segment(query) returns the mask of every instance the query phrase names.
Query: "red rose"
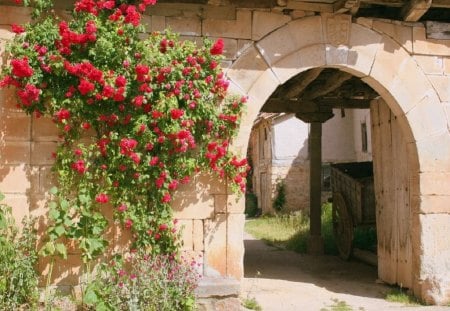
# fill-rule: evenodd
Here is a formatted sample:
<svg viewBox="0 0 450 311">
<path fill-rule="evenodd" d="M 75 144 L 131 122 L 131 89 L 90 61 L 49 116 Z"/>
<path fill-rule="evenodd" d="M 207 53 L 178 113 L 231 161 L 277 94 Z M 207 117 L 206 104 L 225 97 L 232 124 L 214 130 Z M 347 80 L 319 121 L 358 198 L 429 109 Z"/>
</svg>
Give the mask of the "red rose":
<svg viewBox="0 0 450 311">
<path fill-rule="evenodd" d="M 102 204 L 107 203 L 109 202 L 109 198 L 107 194 L 103 193 L 101 193 L 97 195 L 95 199 L 96 201 L 97 202 Z"/>
<path fill-rule="evenodd" d="M 34 72 L 32 68 L 30 66 L 26 57 L 25 57 L 21 59 L 15 59 L 11 60 L 12 72 L 12 74 L 20 78 L 24 78 L 32 76 Z"/>
<path fill-rule="evenodd" d="M 173 109 L 170 111 L 171 117 L 171 118 L 175 120 L 180 118 L 184 115 L 184 111 L 181 109 Z"/>
<path fill-rule="evenodd" d="M 84 79 L 81 79 L 79 86 L 78 84 L 78 89 L 82 95 L 85 95 L 89 93 L 95 89 L 95 88 L 94 84 Z"/>
<path fill-rule="evenodd" d="M 25 28 L 23 26 L 15 24 L 12 24 L 11 27 L 13 32 L 17 34 L 20 34 L 24 32 L 25 30 Z"/>
<path fill-rule="evenodd" d="M 219 55 L 223 53 L 224 44 L 223 39 L 220 38 L 214 43 L 210 50 L 210 53 L 213 55 Z"/>
<path fill-rule="evenodd" d="M 162 224 L 159 226 L 159 230 L 162 231 L 164 231 L 168 229 L 168 225 L 166 224 Z"/>
</svg>

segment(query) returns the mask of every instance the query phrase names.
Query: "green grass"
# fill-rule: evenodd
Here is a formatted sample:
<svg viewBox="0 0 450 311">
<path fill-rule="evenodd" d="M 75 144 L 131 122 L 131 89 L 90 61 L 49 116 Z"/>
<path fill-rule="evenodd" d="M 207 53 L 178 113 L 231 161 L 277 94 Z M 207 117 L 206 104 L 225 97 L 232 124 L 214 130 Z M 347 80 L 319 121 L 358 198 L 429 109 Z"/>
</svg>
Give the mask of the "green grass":
<svg viewBox="0 0 450 311">
<path fill-rule="evenodd" d="M 277 247 L 294 251 L 301 253 L 306 253 L 307 242 L 309 234 L 309 217 L 300 211 L 292 214 L 265 215 L 255 219 L 248 220 L 245 227 L 245 231 L 257 238 L 265 241 L 269 244 Z M 322 207 L 322 236 L 324 240 L 324 248 L 325 254 L 333 255 L 337 255 L 338 253 L 333 234 L 332 215 L 332 207 L 331 203 L 325 203 Z M 376 250 L 377 241 L 376 240 L 376 227 L 357 227 L 354 232 L 354 247 L 361 249 L 373 251 Z"/>
<path fill-rule="evenodd" d="M 333 305 L 329 306 L 330 308 L 331 309 L 325 308 L 320 309 L 320 311 L 353 311 L 355 310 L 344 301 L 341 301 L 337 299 L 332 299 L 334 303 Z M 364 309 L 365 308 L 360 308 L 357 310 L 363 311 Z"/>
<path fill-rule="evenodd" d="M 250 220 L 246 222 L 245 231 L 257 238 L 265 241 L 269 244 L 278 247 L 283 248 L 305 254 L 306 250 L 307 241 L 309 234 L 309 217 L 300 211 L 293 214 L 281 214 L 274 216 L 262 216 L 259 218 Z M 334 242 L 332 225 L 331 204 L 327 203 L 322 206 L 322 235 L 324 239 L 324 243 L 325 253 L 330 254 L 337 254 L 337 249 Z"/>
<path fill-rule="evenodd" d="M 415 297 L 409 293 L 404 289 L 396 287 L 392 289 L 387 293 L 385 298 L 387 301 L 401 303 L 407 305 L 422 305 L 422 303 Z"/>
<path fill-rule="evenodd" d="M 242 303 L 242 305 L 246 308 L 250 310 L 261 311 L 262 309 L 258 302 L 257 302 L 255 298 L 246 298 Z"/>
</svg>

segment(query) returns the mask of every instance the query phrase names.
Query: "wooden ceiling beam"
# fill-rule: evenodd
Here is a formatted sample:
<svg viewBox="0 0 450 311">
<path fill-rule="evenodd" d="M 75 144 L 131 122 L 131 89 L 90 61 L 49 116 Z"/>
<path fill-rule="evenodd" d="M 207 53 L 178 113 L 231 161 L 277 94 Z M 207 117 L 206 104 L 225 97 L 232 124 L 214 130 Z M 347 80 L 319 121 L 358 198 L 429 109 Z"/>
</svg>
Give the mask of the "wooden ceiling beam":
<svg viewBox="0 0 450 311">
<path fill-rule="evenodd" d="M 339 0 L 341 1 L 337 1 L 334 5 L 334 13 L 336 14 L 347 13 L 347 12 L 351 14 L 351 15 L 355 15 L 359 9 L 360 5 L 360 0 Z"/>
<path fill-rule="evenodd" d="M 335 90 L 341 86 L 344 82 L 354 77 L 350 74 L 345 72 L 339 71 L 335 71 L 328 76 L 324 82 L 317 80 L 319 82 L 314 84 L 316 85 L 311 85 L 301 96 L 302 100 L 312 100 L 315 98 L 321 97 Z"/>
<path fill-rule="evenodd" d="M 401 18 L 405 21 L 411 22 L 415 22 L 419 20 L 428 10 L 431 6 L 432 2 L 432 0 L 410 0 L 402 7 L 401 14 Z"/>
<path fill-rule="evenodd" d="M 285 90 L 283 90 L 283 97 L 288 98 L 295 98 L 304 91 L 307 87 L 309 85 L 318 77 L 323 70 L 323 68 L 314 68 L 304 73 L 299 77 L 299 81 L 294 83 L 289 87 Z"/>
<path fill-rule="evenodd" d="M 323 98 L 312 101 L 301 101 L 283 98 L 270 98 L 261 109 L 261 112 L 276 113 L 304 113 L 316 111 L 327 111 L 334 108 L 355 109 L 368 109 L 370 106 L 370 102 L 374 99 L 362 99 L 340 98 Z"/>
</svg>

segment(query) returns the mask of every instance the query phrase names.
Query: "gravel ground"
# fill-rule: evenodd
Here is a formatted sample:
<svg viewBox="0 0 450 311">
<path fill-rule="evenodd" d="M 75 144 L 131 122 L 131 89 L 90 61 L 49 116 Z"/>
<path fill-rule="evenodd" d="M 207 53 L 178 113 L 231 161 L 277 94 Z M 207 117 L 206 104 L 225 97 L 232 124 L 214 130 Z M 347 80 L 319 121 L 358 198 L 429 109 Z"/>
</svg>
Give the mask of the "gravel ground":
<svg viewBox="0 0 450 311">
<path fill-rule="evenodd" d="M 402 310 L 407 311 L 433 311 L 450 310 L 450 307 L 424 306 L 411 306 L 398 303 L 388 302 L 384 298 L 390 287 L 377 281 L 377 272 L 376 268 L 363 263 L 354 261 L 346 262 L 335 256 L 316 256 L 304 255 L 271 247 L 247 234 L 245 240 L 245 278 L 242 284 L 241 299 L 255 298 L 264 311 L 349 311 L 353 310 L 358 311 Z"/>
</svg>

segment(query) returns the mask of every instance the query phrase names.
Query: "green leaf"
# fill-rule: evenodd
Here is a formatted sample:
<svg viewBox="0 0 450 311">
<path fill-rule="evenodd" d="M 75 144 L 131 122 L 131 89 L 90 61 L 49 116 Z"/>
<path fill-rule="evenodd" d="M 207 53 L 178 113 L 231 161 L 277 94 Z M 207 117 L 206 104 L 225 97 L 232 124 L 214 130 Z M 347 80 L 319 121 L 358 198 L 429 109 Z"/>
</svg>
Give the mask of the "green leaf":
<svg viewBox="0 0 450 311">
<path fill-rule="evenodd" d="M 49 211 L 49 218 L 52 220 L 57 220 L 60 216 L 60 211 L 55 208 L 57 207 L 52 208 L 52 206 Z M 54 203 L 53 201 L 52 203 Z"/>
<path fill-rule="evenodd" d="M 99 299 L 96 293 L 93 289 L 88 287 L 85 292 L 83 296 L 83 302 L 88 305 L 96 305 L 99 300 Z"/>
<path fill-rule="evenodd" d="M 52 187 L 49 191 L 50 194 L 55 195 L 59 192 L 58 191 L 57 187 Z"/>
<path fill-rule="evenodd" d="M 55 246 L 53 242 L 48 242 L 44 244 L 44 245 L 39 252 L 39 255 L 44 256 L 49 256 L 54 255 L 55 251 Z"/>
<path fill-rule="evenodd" d="M 58 237 L 62 236 L 65 232 L 66 231 L 63 225 L 59 225 L 55 227 L 53 231 L 57 234 Z"/>
<path fill-rule="evenodd" d="M 6 196 L 2 193 L 0 193 L 0 201 L 2 201 L 5 197 Z"/>
<path fill-rule="evenodd" d="M 56 252 L 64 258 L 62 259 L 67 259 L 67 250 L 65 245 L 61 243 L 57 243 L 56 246 Z"/>
</svg>

